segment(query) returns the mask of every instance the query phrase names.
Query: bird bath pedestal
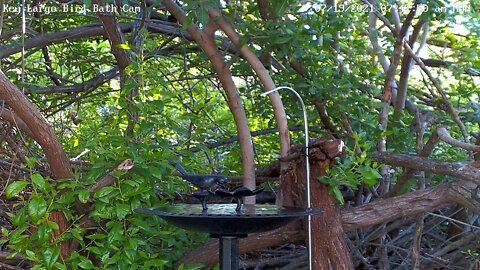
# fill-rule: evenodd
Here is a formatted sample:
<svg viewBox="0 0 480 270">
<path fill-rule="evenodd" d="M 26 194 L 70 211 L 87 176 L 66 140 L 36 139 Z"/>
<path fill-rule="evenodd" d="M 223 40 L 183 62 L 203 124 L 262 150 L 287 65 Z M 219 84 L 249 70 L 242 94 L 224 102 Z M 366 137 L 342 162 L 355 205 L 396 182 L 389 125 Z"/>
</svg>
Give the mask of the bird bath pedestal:
<svg viewBox="0 0 480 270">
<path fill-rule="evenodd" d="M 174 225 L 187 230 L 209 233 L 211 237 L 219 239 L 219 248 L 220 270 L 235 270 L 239 269 L 239 238 L 247 237 L 248 233 L 255 233 L 269 231 L 286 225 L 297 218 L 319 214 L 321 209 L 306 209 L 291 207 L 286 207 L 275 205 L 252 205 L 244 204 L 239 210 L 237 204 L 209 204 L 208 210 L 203 210 L 202 205 L 196 204 L 175 204 L 177 205 L 162 206 L 143 209 L 138 209 L 137 212 L 145 214 L 151 214 L 159 216 Z"/>
</svg>

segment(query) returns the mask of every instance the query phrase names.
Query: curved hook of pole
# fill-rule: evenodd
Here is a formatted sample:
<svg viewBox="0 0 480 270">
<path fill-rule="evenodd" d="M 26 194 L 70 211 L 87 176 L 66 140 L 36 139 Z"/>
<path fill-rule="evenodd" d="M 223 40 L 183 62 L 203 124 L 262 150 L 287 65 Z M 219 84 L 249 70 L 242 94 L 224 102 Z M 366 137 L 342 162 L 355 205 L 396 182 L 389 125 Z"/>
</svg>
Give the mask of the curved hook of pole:
<svg viewBox="0 0 480 270">
<path fill-rule="evenodd" d="M 310 179 L 309 151 L 309 143 L 308 124 L 307 115 L 304 102 L 301 96 L 292 88 L 285 86 L 281 86 L 267 91 L 259 95 L 262 97 L 272 93 L 283 89 L 288 90 L 295 94 L 301 105 L 303 113 L 303 117 L 305 138 L 305 160 L 306 166 L 305 164 L 306 182 L 306 193 L 307 201 L 306 205 L 307 211 L 311 209 Z M 307 232 L 308 238 L 307 242 L 308 248 L 308 255 L 309 269 L 312 269 L 312 246 L 311 217 L 309 214 L 307 217 Z"/>
</svg>

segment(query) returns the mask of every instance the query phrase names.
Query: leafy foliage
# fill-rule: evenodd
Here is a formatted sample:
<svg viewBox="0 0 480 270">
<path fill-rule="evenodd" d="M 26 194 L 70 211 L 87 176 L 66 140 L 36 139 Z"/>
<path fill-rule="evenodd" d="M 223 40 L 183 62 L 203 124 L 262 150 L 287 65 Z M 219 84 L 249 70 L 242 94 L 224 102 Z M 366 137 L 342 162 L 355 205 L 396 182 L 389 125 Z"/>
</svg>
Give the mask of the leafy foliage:
<svg viewBox="0 0 480 270">
<path fill-rule="evenodd" d="M 221 85 L 205 53 L 194 43 L 185 28 L 193 24 L 204 30 L 212 21 L 205 8 L 219 9 L 242 36 L 241 42 L 262 59 L 277 85 L 287 85 L 296 89 L 306 101 L 310 126 L 321 127 L 315 137 L 335 132 L 326 129 L 313 105 L 317 98 L 324 102 L 328 112 L 328 119 L 342 136 L 347 135 L 345 117 L 354 133 L 345 138 L 348 154 L 318 180 L 330 187 L 333 195 L 343 203 L 342 188 L 356 189 L 363 184 L 374 188 L 380 178 L 379 165 L 367 158 L 375 149 L 375 143 L 385 136 L 390 151 L 415 153 L 414 112 L 404 112 L 398 120 L 390 121 L 385 131 L 378 126 L 379 110 L 385 105 L 380 99 L 385 81 L 385 74 L 368 35 L 373 34 L 378 40 L 387 59 L 393 55 L 394 38 L 383 25 L 376 25 L 377 33 L 369 33 L 369 12 L 354 12 L 353 5 L 327 9 L 325 4 L 290 1 L 273 2 L 267 6 L 268 19 L 256 1 L 182 1 L 187 17 L 183 26 L 171 22 L 171 14 L 155 3 L 136 13 L 125 11 L 115 14 L 119 23 L 131 25 L 124 31 L 125 42 L 116 47 L 130 53 L 133 60 L 125 70 L 119 71 L 110 43 L 102 35 L 85 34 L 100 26 L 98 17 L 92 12 L 65 12 L 62 8 L 50 13 L 28 14 L 29 33 L 26 38 L 75 30 L 84 36 L 62 39 L 50 36 L 49 45 L 38 44 L 26 50 L 24 71 L 21 66 L 22 58 L 20 51 L 2 58 L 2 70 L 12 82 L 21 87 L 53 126 L 68 156 L 78 162 L 72 179 L 49 179 L 40 146 L 14 132 L 14 138 L 25 146 L 28 157 L 24 159 L 14 151 L 7 153 L 29 171 L 26 175 L 18 174 L 5 188 L 5 197 L 16 204 L 15 212 L 8 213 L 15 230 L 2 229 L 1 243 L 35 263 L 34 269 L 167 269 L 190 248 L 204 242 L 207 237 L 174 228 L 155 217 L 135 214 L 136 208 L 168 204 L 174 197 L 177 190 L 189 190 L 188 185 L 171 175 L 172 169 L 165 161 L 183 157 L 186 167 L 200 173 L 241 174 L 240 151 L 236 141 L 212 148 L 208 145 L 236 136 L 236 127 Z M 479 24 L 478 3 L 462 1 L 472 6 L 470 12 L 459 13 L 444 1 L 421 1 L 426 11 L 416 15 L 414 21 L 427 20 L 430 26 L 427 45 L 421 56 L 442 61 L 440 67 L 431 71 L 440 82 L 469 132 L 479 132 L 480 107 L 478 97 L 480 59 L 478 55 L 480 29 Z M 262 90 L 261 83 L 248 63 L 234 50 L 229 50 L 225 36 L 217 33 L 216 41 L 232 72 L 252 131 L 276 128 L 269 102 L 257 96 Z M 434 124 L 449 125 L 452 136 L 459 138 L 461 134 L 441 98 L 426 77 L 415 66 L 409 79 L 408 102 L 437 116 Z M 279 147 L 276 133 L 253 138 L 257 164 L 267 164 L 278 157 Z M 0 36 L 1 50 L 21 45 L 20 17 L 6 10 L 2 28 L 16 30 Z M 115 183 L 92 192 L 88 189 L 124 159 L 134 159 L 135 165 L 131 171 L 115 174 Z M 290 126 L 301 125 L 302 116 L 296 97 L 281 93 Z M 442 143 L 431 156 L 448 160 L 463 161 L 469 158 L 469 154 Z M 400 18 L 403 22 L 413 1 L 377 1 L 376 9 L 393 24 L 389 11 L 380 7 L 390 7 L 396 2 L 400 8 Z M 50 220 L 51 213 L 63 213 L 69 226 L 62 235 L 54 235 L 60 225 Z M 66 258 L 62 257 L 61 243 L 78 245 L 78 250 Z M 79 215 L 73 209 L 79 204 L 88 205 L 87 214 Z M 302 132 L 292 132 L 292 144 L 303 140 Z M 86 217 L 97 223 L 95 228 L 81 226 Z M 63 7 L 55 1 L 44 1 L 44 7 Z M 116 75 L 96 85 L 94 81 L 112 74 Z M 390 170 L 393 183 L 401 172 Z M 430 137 L 434 125 L 427 127 L 425 139 Z M 303 73 L 293 68 L 294 62 L 302 65 Z M 446 180 L 441 177 L 432 178 L 432 184 Z M 14 0 L 7 3 L 10 7 L 21 3 Z M 133 118 L 133 132 L 126 131 Z M 91 1 L 83 1 L 87 8 L 92 6 Z M 144 13 L 152 16 L 143 21 Z M 476 256 L 472 250 L 466 256 Z"/>
</svg>

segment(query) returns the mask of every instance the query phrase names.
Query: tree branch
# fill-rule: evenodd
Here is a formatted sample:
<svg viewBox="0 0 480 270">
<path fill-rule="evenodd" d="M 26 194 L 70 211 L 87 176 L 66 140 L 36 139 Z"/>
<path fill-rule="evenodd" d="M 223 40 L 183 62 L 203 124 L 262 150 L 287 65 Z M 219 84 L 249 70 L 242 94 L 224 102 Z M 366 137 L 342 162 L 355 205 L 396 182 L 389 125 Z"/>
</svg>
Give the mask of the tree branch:
<svg viewBox="0 0 480 270">
<path fill-rule="evenodd" d="M 451 136 L 446 128 L 442 126 L 441 126 L 437 128 L 436 132 L 441 140 L 455 147 L 458 147 L 467 150 L 467 151 L 480 152 L 480 145 L 475 145 L 459 141 L 451 137 Z"/>
<path fill-rule="evenodd" d="M 33 135 L 31 131 L 25 122 L 17 115 L 12 111 L 7 109 L 3 106 L 0 109 L 0 118 L 7 121 L 20 130 L 24 132 L 29 136 L 32 137 Z"/>
<path fill-rule="evenodd" d="M 317 111 L 320 117 L 321 121 L 325 128 L 331 132 L 337 139 L 338 137 L 338 133 L 337 129 L 330 120 L 330 119 L 327 112 L 325 103 L 320 97 L 316 96 L 314 99 L 314 104 Z"/>
<path fill-rule="evenodd" d="M 460 181 L 449 184 L 445 183 L 433 188 L 415 191 L 402 195 L 386 199 L 379 199 L 368 204 L 352 208 L 342 210 L 342 220 L 345 231 L 350 231 L 358 229 L 365 228 L 402 218 L 409 217 L 413 218 L 417 215 L 433 211 L 446 204 L 453 203 L 457 203 L 470 209 L 477 213 L 480 211 L 480 202 L 472 197 L 472 193 L 477 185 L 471 182 L 465 181 Z"/>
<path fill-rule="evenodd" d="M 0 72 L 0 99 L 5 100 L 12 110 L 23 120 L 30 130 L 35 140 L 39 143 L 43 150 L 51 167 L 53 176 L 55 178 L 71 178 L 71 169 L 69 161 L 66 156 L 62 147 L 58 141 L 55 133 L 51 126 L 41 114 L 17 87 L 10 82 L 3 72 Z"/>
<path fill-rule="evenodd" d="M 130 58 L 129 51 L 125 49 L 120 47 L 121 44 L 125 44 L 125 39 L 119 26 L 116 21 L 115 17 L 111 13 L 99 12 L 97 14 L 103 26 L 106 35 L 110 43 L 112 52 L 117 62 L 121 72 L 128 66 L 130 62 Z M 102 0 L 94 0 L 93 3 L 102 7 L 106 7 Z"/>
<path fill-rule="evenodd" d="M 78 84 L 67 86 L 58 86 L 46 87 L 35 90 L 30 90 L 26 89 L 26 93 L 45 94 L 68 93 L 78 93 L 98 88 L 98 87 L 119 75 L 119 68 L 115 68 L 110 70 L 95 77 L 85 82 Z"/>
<path fill-rule="evenodd" d="M 403 45 L 407 53 L 411 56 L 424 72 L 432 82 L 442 98 L 443 103 L 447 106 L 447 110 L 451 115 L 456 124 L 459 126 L 464 137 L 465 141 L 468 141 L 468 134 L 465 127 L 463 123 L 460 119 L 455 109 L 449 100 L 448 97 L 437 79 L 433 76 L 425 65 L 422 61 L 413 51 L 409 45 L 405 40 Z"/>
<path fill-rule="evenodd" d="M 479 184 L 480 184 L 480 170 L 477 168 L 471 165 L 463 163 L 454 163 L 441 161 L 412 155 L 394 153 L 378 152 L 370 156 L 372 159 L 378 162 L 395 166 L 399 166 L 416 170 L 421 171 L 450 176 Z"/>
<path fill-rule="evenodd" d="M 35 48 L 39 48 L 53 44 L 61 43 L 67 40 L 72 40 L 102 35 L 104 34 L 104 30 L 102 26 L 98 25 L 86 25 L 74 29 L 48 34 L 39 35 L 26 40 L 25 43 L 25 50 Z M 0 49 L 0 59 L 4 58 L 8 56 L 21 51 L 22 49 L 22 45 L 14 45 L 10 46 L 4 47 Z M 121 23 L 118 25 L 120 30 L 127 32 L 132 30 L 133 24 L 129 23 Z"/>
<path fill-rule="evenodd" d="M 249 49 L 247 45 L 241 45 L 240 40 L 240 36 L 230 24 L 225 19 L 222 14 L 212 8 L 208 9 L 209 14 L 223 31 L 235 45 L 244 59 L 248 61 L 259 78 L 263 85 L 266 91 L 270 90 L 276 87 L 266 68 L 254 53 Z M 269 95 L 272 105 L 279 132 L 281 150 L 280 153 L 280 157 L 284 157 L 288 155 L 290 151 L 290 138 L 288 128 L 286 113 L 278 91 Z"/>
<path fill-rule="evenodd" d="M 400 78 L 397 91 L 397 97 L 394 104 L 394 119 L 398 119 L 402 110 L 404 109 L 407 96 L 408 82 L 409 77 L 412 66 L 412 57 L 408 54 L 404 54 L 403 57 L 401 67 Z M 412 48 L 419 35 L 420 30 L 427 21 L 420 20 L 415 26 L 412 34 L 410 37 L 408 42 Z"/>
<path fill-rule="evenodd" d="M 437 208 L 448 202 L 448 194 L 449 190 L 448 185 L 443 184 L 431 189 L 410 192 L 404 195 L 385 199 L 379 199 L 373 202 L 360 206 L 342 210 L 342 223 L 345 231 L 351 231 L 357 229 L 365 228 L 401 218 L 408 217 L 414 217 L 419 214 L 435 210 Z"/>
</svg>

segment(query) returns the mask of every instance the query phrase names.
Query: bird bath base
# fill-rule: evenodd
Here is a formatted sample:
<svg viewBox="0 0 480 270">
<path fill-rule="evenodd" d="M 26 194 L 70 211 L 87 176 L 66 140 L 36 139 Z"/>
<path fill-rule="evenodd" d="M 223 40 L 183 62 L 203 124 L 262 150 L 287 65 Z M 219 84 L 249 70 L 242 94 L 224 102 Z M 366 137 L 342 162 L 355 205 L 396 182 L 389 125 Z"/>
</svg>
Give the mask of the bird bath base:
<svg viewBox="0 0 480 270">
<path fill-rule="evenodd" d="M 244 204 L 238 212 L 236 204 L 210 204 L 207 212 L 203 209 L 202 205 L 196 204 L 175 204 L 177 205 L 161 206 L 135 210 L 140 213 L 160 216 L 168 222 L 183 229 L 200 232 L 209 233 L 212 238 L 219 238 L 220 246 L 219 244 L 220 270 L 235 270 L 239 269 L 239 247 L 238 238 L 246 237 L 249 233 L 258 233 L 273 230 L 286 225 L 292 221 L 301 217 L 319 214 L 321 209 L 305 209 L 293 207 L 287 207 L 275 205 L 258 205 Z"/>
</svg>

